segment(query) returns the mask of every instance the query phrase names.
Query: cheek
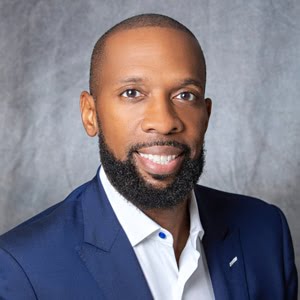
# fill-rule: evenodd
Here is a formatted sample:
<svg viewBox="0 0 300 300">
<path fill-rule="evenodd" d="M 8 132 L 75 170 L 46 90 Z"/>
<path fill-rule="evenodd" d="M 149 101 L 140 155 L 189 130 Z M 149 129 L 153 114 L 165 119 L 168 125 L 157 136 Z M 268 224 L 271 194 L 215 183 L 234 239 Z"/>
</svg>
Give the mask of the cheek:
<svg viewBox="0 0 300 300">
<path fill-rule="evenodd" d="M 123 160 L 127 159 L 127 151 L 128 147 L 134 143 L 134 139 L 136 135 L 137 122 L 133 112 L 133 110 L 123 110 L 119 107 L 115 107 L 111 105 L 106 104 L 98 108 L 98 113 L 99 119 L 101 126 L 102 133 L 109 148 L 113 153 L 117 159 Z"/>
<path fill-rule="evenodd" d="M 185 135 L 186 133 L 185 139 L 186 143 L 190 146 L 191 150 L 191 157 L 194 158 L 198 156 L 201 151 L 203 145 L 204 139 L 205 134 L 207 126 L 207 117 L 205 113 L 190 113 L 188 118 L 185 118 Z"/>
</svg>

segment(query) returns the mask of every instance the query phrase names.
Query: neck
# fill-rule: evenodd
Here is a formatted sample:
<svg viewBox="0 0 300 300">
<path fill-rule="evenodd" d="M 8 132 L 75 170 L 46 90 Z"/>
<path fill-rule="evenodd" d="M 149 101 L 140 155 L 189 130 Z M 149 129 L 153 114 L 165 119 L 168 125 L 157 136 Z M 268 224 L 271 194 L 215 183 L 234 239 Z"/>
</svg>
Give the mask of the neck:
<svg viewBox="0 0 300 300">
<path fill-rule="evenodd" d="M 143 212 L 149 217 L 162 227 L 169 231 L 173 237 L 173 246 L 177 263 L 178 264 L 181 253 L 185 246 L 189 235 L 190 228 L 190 224 L 189 203 L 190 199 L 189 198 L 184 201 L 175 207 L 170 209 L 158 209 L 144 210 Z"/>
</svg>

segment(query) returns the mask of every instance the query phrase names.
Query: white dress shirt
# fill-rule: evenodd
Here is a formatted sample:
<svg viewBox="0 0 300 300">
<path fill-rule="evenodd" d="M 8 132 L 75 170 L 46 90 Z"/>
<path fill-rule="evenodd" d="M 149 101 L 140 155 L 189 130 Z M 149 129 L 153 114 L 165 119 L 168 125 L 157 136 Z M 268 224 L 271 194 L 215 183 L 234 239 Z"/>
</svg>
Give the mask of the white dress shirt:
<svg viewBox="0 0 300 300">
<path fill-rule="evenodd" d="M 167 230 L 161 227 L 130 202 L 125 199 L 111 184 L 108 179 L 102 166 L 100 172 L 100 178 L 109 201 L 116 215 L 134 250 L 154 299 L 159 300 L 179 299 L 190 300 L 202 299 L 207 300 L 213 300 L 214 296 L 210 277 L 201 240 L 204 234 L 195 197 L 194 192 L 191 193 L 190 209 L 190 234 L 185 247 L 181 254 L 178 266 L 177 264 L 173 247 L 173 237 Z"/>
</svg>

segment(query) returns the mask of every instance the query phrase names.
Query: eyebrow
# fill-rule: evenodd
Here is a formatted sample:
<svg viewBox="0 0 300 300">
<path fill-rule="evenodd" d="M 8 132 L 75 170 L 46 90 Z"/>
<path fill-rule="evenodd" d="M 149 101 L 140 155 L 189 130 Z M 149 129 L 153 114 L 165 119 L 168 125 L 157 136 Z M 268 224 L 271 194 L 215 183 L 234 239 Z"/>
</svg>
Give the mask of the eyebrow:
<svg viewBox="0 0 300 300">
<path fill-rule="evenodd" d="M 190 85 L 194 85 L 201 88 L 202 90 L 203 86 L 203 83 L 200 81 L 196 79 L 192 78 L 185 78 L 185 79 L 177 81 L 178 88 L 179 87 L 184 87 Z M 121 79 L 117 82 L 120 83 L 124 84 L 131 83 L 142 83 L 148 80 L 146 79 L 148 78 L 140 77 L 130 77 L 128 78 Z"/>
<path fill-rule="evenodd" d="M 122 79 L 117 82 L 122 83 L 140 83 L 145 81 L 146 79 L 147 81 L 147 78 L 137 77 L 131 77 L 123 79 Z"/>
<path fill-rule="evenodd" d="M 203 87 L 203 83 L 200 81 L 193 78 L 188 78 L 184 79 L 178 82 L 179 86 L 183 87 L 189 85 L 194 85 L 202 88 Z"/>
</svg>

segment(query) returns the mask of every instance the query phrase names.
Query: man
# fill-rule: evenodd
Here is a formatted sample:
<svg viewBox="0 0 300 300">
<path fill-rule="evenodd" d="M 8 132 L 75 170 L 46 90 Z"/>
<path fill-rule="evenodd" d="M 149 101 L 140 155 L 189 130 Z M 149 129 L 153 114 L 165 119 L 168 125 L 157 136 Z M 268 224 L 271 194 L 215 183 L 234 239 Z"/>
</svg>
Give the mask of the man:
<svg viewBox="0 0 300 300">
<path fill-rule="evenodd" d="M 211 100 L 204 97 L 206 74 L 204 57 L 198 41 L 188 29 L 173 19 L 160 15 L 149 14 L 136 16 L 119 23 L 97 41 L 92 55 L 90 79 L 90 92 L 82 92 L 80 102 L 83 124 L 89 136 L 99 136 L 101 167 L 95 178 L 72 192 L 68 198 L 17 227 L 0 238 L 0 299 L 223 299 L 297 299 L 297 277 L 291 238 L 285 218 L 279 209 L 256 199 L 222 192 L 196 185 L 204 164 L 204 138 L 211 110 Z"/>
</svg>

